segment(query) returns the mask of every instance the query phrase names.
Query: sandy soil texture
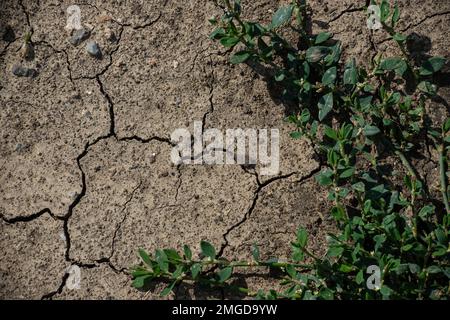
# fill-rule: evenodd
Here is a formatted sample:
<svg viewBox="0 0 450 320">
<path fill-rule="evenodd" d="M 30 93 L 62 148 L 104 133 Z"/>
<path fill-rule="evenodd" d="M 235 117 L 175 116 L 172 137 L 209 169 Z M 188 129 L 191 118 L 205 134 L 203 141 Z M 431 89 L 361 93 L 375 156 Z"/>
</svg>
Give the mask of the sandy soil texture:
<svg viewBox="0 0 450 320">
<path fill-rule="evenodd" d="M 210 16 L 222 14 L 212 1 L 201 0 L 111 0 L 107 1 L 5 0 L 0 5 L 0 299 L 156 299 L 164 284 L 155 283 L 153 291 L 145 293 L 132 289 L 128 269 L 138 261 L 136 252 L 139 247 L 152 251 L 160 247 L 180 248 L 185 243 L 197 248 L 201 240 L 211 241 L 224 256 L 231 258 L 249 258 L 251 244 L 258 243 L 264 257 L 288 257 L 289 243 L 299 225 L 305 226 L 313 236 L 312 251 L 321 252 L 327 231 L 334 229 L 327 211 L 326 191 L 315 185 L 314 176 L 322 167 L 308 141 L 290 139 L 290 126 L 283 120 L 289 111 L 268 83 L 247 65 L 231 66 L 228 61 L 229 53 L 208 38 L 212 28 L 208 22 Z M 171 148 L 170 135 L 176 128 L 192 126 L 194 121 L 203 121 L 204 129 L 251 128 L 280 128 L 280 173 L 276 176 L 261 176 L 259 167 L 173 165 L 170 159 Z M 365 65 L 377 51 L 395 53 L 395 47 L 386 41 L 386 33 L 372 32 L 366 27 L 365 0 L 310 0 L 313 33 L 328 30 L 344 43 L 344 58 L 354 56 Z M 427 40 L 429 54 L 449 57 L 450 1 L 406 0 L 399 3 L 402 9 L 401 29 L 406 34 L 416 33 Z M 278 6 L 287 1 L 267 0 L 242 0 L 246 17 L 267 22 Z M 91 34 L 77 46 L 70 43 L 71 34 L 66 29 L 68 7 L 74 3 L 81 9 L 81 23 Z M 169 297 L 183 299 L 234 298 L 227 293 L 182 285 Z M 432 187 L 437 188 L 436 155 L 431 150 L 415 161 Z M 437 123 L 449 114 L 449 80 L 439 93 L 442 98 L 426 106 Z M 252 288 L 267 288 L 275 283 L 264 272 L 241 279 Z M 80 289 L 70 289 L 66 284 L 68 267 L 76 265 L 81 269 Z M 31 30 L 35 57 L 26 60 L 22 50 L 24 35 Z M 102 56 L 92 57 L 86 50 L 88 41 L 96 41 Z M 16 76 L 12 70 L 18 66 L 32 70 L 33 76 Z"/>
</svg>

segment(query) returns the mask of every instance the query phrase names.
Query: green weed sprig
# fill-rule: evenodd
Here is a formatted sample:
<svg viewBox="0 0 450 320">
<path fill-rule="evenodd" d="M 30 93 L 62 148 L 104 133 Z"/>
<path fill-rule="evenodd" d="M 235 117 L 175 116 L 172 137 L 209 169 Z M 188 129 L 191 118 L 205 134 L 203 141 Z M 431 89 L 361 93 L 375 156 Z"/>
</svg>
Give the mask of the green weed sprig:
<svg viewBox="0 0 450 320">
<path fill-rule="evenodd" d="M 295 140 L 304 136 L 312 141 L 326 163 L 326 168 L 315 177 L 318 183 L 329 188 L 328 198 L 334 203 L 330 211 L 337 224 L 339 232 L 329 235 L 327 254 L 320 258 L 308 250 L 308 236 L 306 230 L 299 228 L 295 241 L 291 243 L 292 251 L 290 262 L 260 261 L 258 246 L 253 248 L 253 261 L 232 262 L 217 256 L 214 247 L 205 241 L 201 243 L 202 259 L 193 260 L 191 249 L 185 246 L 183 255 L 172 249 L 158 250 L 152 258 L 141 249 L 142 265 L 133 269 L 134 287 L 143 288 L 146 281 L 161 278 L 169 279 L 170 283 L 162 294 L 168 294 L 177 284 L 187 281 L 205 283 L 211 286 L 227 287 L 256 298 L 277 299 L 444 299 L 449 298 L 450 258 L 449 232 L 450 222 L 448 175 L 448 156 L 450 141 L 450 118 L 438 129 L 424 126 L 425 104 L 438 90 L 432 78 L 444 66 L 445 58 L 431 57 L 418 64 L 409 56 L 405 44 L 407 37 L 395 30 L 401 16 L 396 2 L 392 8 L 387 0 L 382 0 L 380 6 L 382 26 L 401 49 L 403 57 L 384 57 L 379 53 L 368 70 L 356 64 L 355 58 L 341 64 L 341 45 L 329 31 L 310 36 L 305 30 L 307 2 L 296 0 L 276 11 L 270 24 L 266 25 L 241 19 L 241 0 L 223 0 L 225 11 L 220 21 L 212 18 L 211 22 L 216 28 L 210 36 L 227 48 L 236 49 L 230 59 L 233 64 L 251 62 L 263 64 L 272 68 L 275 82 L 284 88 L 283 97 L 298 104 L 298 112 L 286 119 L 298 128 L 291 135 Z M 439 153 L 440 180 L 443 208 L 437 208 L 431 200 L 427 186 L 416 171 L 409 157 L 426 135 L 430 136 Z M 235 287 L 229 284 L 236 268 L 276 268 L 282 272 L 285 291 L 251 292 L 246 288 Z M 378 164 L 382 156 L 397 157 L 407 172 L 400 187 Z M 381 269 L 381 286 L 375 290 L 368 288 L 365 283 L 366 269 L 373 264 Z M 297 33 L 299 46 L 292 45 L 280 34 L 284 27 Z M 306 257 L 313 261 L 309 264 L 303 264 Z M 407 94 L 406 85 L 414 92 Z"/>
</svg>

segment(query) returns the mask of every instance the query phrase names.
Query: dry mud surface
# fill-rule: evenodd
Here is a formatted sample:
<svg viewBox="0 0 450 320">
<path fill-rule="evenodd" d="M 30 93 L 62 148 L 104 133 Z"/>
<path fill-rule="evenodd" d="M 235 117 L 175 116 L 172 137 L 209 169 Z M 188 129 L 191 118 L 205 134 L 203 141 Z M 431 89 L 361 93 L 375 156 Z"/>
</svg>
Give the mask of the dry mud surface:
<svg viewBox="0 0 450 320">
<path fill-rule="evenodd" d="M 232 66 L 228 63 L 229 54 L 207 38 L 212 29 L 206 20 L 221 11 L 211 1 L 133 0 L 89 1 L 7 0 L 0 3 L 0 246 L 0 299 L 142 299 L 157 298 L 163 284 L 155 283 L 152 292 L 140 292 L 130 287 L 129 267 L 138 262 L 136 251 L 139 247 L 152 251 L 158 247 L 180 248 L 184 243 L 196 247 L 201 240 L 211 241 L 225 257 L 248 259 L 252 243 L 259 243 L 263 257 L 288 257 L 289 241 L 300 224 L 312 234 L 312 250 L 321 253 L 326 233 L 334 228 L 327 214 L 326 192 L 315 185 L 314 176 L 322 167 L 307 140 L 293 141 L 289 138 L 289 127 L 283 120 L 288 111 L 271 91 L 266 82 L 246 65 Z M 258 167 L 173 165 L 170 160 L 170 135 L 175 128 L 192 127 L 193 121 L 203 121 L 204 128 L 280 128 L 280 174 L 270 177 L 260 175 Z M 370 33 L 365 24 L 364 1 L 311 0 L 313 32 L 329 30 L 344 43 L 345 56 L 355 56 L 361 64 L 367 63 L 376 51 L 395 52 L 382 31 Z M 403 16 L 400 28 L 407 34 L 416 33 L 430 39 L 429 54 L 449 56 L 447 39 L 450 23 L 450 1 L 400 1 Z M 92 30 L 90 38 L 98 43 L 102 52 L 101 60 L 91 57 L 85 52 L 85 41 L 76 47 L 67 42 L 70 36 L 65 28 L 67 7 L 76 3 L 81 9 L 82 24 Z M 286 1 L 265 0 L 243 1 L 244 10 L 250 19 L 268 21 L 278 6 Z M 228 293 L 181 285 L 170 297 L 183 299 L 232 298 Z M 436 121 L 448 114 L 449 88 L 445 87 L 440 90 L 443 101 L 430 104 L 429 109 Z M 267 288 L 274 284 L 264 271 L 241 280 L 254 289 Z M 35 57 L 30 61 L 23 60 L 20 51 L 25 33 L 32 28 Z M 430 183 L 436 180 L 436 156 L 430 153 L 417 163 L 425 170 Z M 72 264 L 81 267 L 80 289 L 68 289 L 66 271 Z M 16 63 L 37 70 L 35 78 L 15 76 L 11 70 Z"/>
</svg>

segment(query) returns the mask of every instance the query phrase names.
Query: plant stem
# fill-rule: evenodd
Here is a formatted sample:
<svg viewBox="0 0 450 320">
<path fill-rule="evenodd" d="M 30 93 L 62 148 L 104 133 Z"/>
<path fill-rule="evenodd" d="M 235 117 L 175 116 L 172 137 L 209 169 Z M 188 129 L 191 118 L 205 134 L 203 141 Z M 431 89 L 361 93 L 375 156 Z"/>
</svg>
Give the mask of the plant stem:
<svg viewBox="0 0 450 320">
<path fill-rule="evenodd" d="M 440 179 L 442 198 L 443 196 L 443 201 L 448 215 L 449 213 L 450 215 L 450 207 L 448 198 L 447 193 L 447 188 L 446 167 L 446 155 L 444 145 L 440 145 L 439 147 L 438 145 L 439 157 Z"/>
<path fill-rule="evenodd" d="M 411 176 L 418 180 L 418 178 L 413 167 L 411 165 L 406 157 L 403 153 L 403 152 L 397 149 L 395 149 L 395 153 L 400 159 L 402 163 L 406 168 Z"/>
</svg>

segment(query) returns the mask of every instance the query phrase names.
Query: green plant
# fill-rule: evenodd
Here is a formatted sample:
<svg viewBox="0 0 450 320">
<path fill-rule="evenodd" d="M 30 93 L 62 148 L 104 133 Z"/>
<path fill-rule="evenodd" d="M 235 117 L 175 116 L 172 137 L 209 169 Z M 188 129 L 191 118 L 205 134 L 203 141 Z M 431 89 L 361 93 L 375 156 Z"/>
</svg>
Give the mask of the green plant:
<svg viewBox="0 0 450 320">
<path fill-rule="evenodd" d="M 401 14 L 396 3 L 392 8 L 387 0 L 380 2 L 381 24 L 403 52 L 401 57 L 383 57 L 380 53 L 374 58 L 369 69 L 357 66 L 355 58 L 341 64 L 341 45 L 328 31 L 310 36 L 305 30 L 307 6 L 305 1 L 296 0 L 276 11 L 270 24 L 266 26 L 241 19 L 241 0 L 223 0 L 224 14 L 220 20 L 210 19 L 216 28 L 210 37 L 228 48 L 238 48 L 229 61 L 234 64 L 248 62 L 263 64 L 272 68 L 274 79 L 284 90 L 283 96 L 298 103 L 298 112 L 287 119 L 298 128 L 290 135 L 296 139 L 304 136 L 312 141 L 318 152 L 323 156 L 325 167 L 316 177 L 318 183 L 329 188 L 329 198 L 333 203 L 331 210 L 339 231 L 329 235 L 328 248 L 326 256 L 318 257 L 308 250 L 308 234 L 301 227 L 293 244 L 291 262 L 260 261 L 258 246 L 253 249 L 254 260 L 234 262 L 216 256 L 216 251 L 209 243 L 201 242 L 202 259 L 194 260 L 190 248 L 185 247 L 183 255 L 172 249 L 157 250 L 153 258 L 140 249 L 143 264 L 133 269 L 134 287 L 142 288 L 145 281 L 157 278 L 169 278 L 170 284 L 162 294 L 168 294 L 178 282 L 192 281 L 235 289 L 250 296 L 271 299 L 444 299 L 450 296 L 449 230 L 450 224 L 449 193 L 447 172 L 450 143 L 450 118 L 439 129 L 425 125 L 425 102 L 438 91 L 432 77 L 446 63 L 442 57 L 431 57 L 418 62 L 409 55 L 405 43 L 408 37 L 395 31 Z M 440 182 L 443 208 L 434 206 L 429 190 L 409 159 L 428 134 L 439 153 Z M 282 285 L 286 287 L 285 291 L 249 292 L 247 288 L 233 287 L 228 284 L 235 268 L 276 268 L 283 273 Z M 402 182 L 386 174 L 379 165 L 379 157 L 398 158 L 407 171 Z M 370 264 L 381 268 L 381 285 L 379 290 L 368 289 L 365 284 L 365 271 Z M 294 46 L 282 35 L 284 30 L 293 31 L 300 46 Z M 303 265 L 306 256 L 312 262 Z"/>
</svg>

